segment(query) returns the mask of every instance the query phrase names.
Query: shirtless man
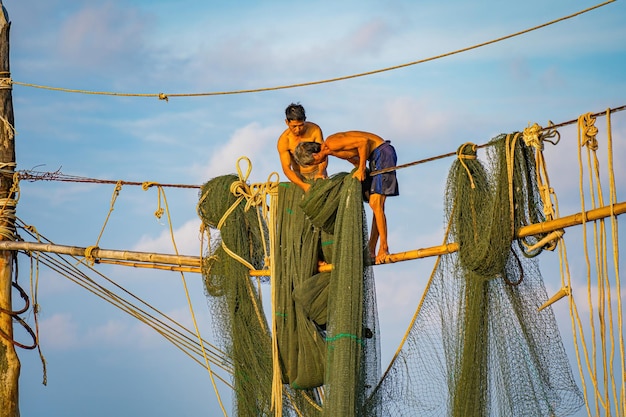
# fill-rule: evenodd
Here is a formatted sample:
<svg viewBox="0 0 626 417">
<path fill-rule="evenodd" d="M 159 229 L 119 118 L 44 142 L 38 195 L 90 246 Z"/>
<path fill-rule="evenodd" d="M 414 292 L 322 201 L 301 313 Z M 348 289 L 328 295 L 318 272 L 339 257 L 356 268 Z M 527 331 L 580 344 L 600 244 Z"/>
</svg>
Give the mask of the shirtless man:
<svg viewBox="0 0 626 417">
<path fill-rule="evenodd" d="M 370 257 L 374 258 L 377 244 L 380 237 L 380 245 L 375 258 L 375 263 L 384 263 L 389 255 L 387 236 L 387 224 L 384 209 L 386 197 L 400 195 L 395 171 L 378 174 L 371 178 L 371 185 L 366 172 L 366 160 L 370 162 L 370 170 L 374 171 L 396 166 L 397 162 L 397 155 L 391 143 L 372 133 L 360 131 L 347 131 L 338 133 L 328 136 L 322 144 L 303 144 L 296 147 L 295 156 L 301 165 L 319 164 L 330 155 L 349 161 L 356 167 L 353 177 L 363 182 L 365 195 L 369 194 L 368 201 L 373 213 L 373 219 L 369 244 Z"/>
<path fill-rule="evenodd" d="M 282 169 L 289 180 L 300 187 L 306 192 L 311 185 L 304 180 L 309 180 L 327 177 L 326 169 L 328 164 L 327 160 L 307 166 L 300 166 L 294 158 L 294 153 L 297 145 L 302 142 L 310 142 L 323 143 L 323 135 L 319 126 L 311 122 L 306 121 L 305 111 L 302 105 L 292 103 L 285 109 L 287 129 L 281 135 L 278 140 L 277 147 L 280 159 Z"/>
</svg>

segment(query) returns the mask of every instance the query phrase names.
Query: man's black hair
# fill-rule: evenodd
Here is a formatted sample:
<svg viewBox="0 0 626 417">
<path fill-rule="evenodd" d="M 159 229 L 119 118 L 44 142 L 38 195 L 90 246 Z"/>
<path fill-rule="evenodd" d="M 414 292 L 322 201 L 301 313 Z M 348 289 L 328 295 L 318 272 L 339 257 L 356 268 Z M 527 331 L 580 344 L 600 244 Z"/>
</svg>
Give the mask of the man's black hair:
<svg viewBox="0 0 626 417">
<path fill-rule="evenodd" d="M 289 121 L 306 121 L 306 116 L 304 107 L 298 103 L 291 103 L 285 110 L 286 119 Z"/>
</svg>

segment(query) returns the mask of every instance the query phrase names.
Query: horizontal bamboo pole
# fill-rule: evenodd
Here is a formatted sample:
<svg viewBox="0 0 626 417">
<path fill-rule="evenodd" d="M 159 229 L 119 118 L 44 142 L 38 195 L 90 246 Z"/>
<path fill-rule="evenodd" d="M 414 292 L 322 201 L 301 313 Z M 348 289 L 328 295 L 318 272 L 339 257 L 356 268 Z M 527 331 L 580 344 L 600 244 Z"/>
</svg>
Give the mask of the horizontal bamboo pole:
<svg viewBox="0 0 626 417">
<path fill-rule="evenodd" d="M 97 261 L 109 259 L 161 264 L 167 264 L 179 266 L 190 266 L 201 267 L 201 257 L 177 255 L 153 253 L 102 249 L 96 247 L 90 251 L 89 256 Z M 20 250 L 30 252 L 44 252 L 55 253 L 80 257 L 85 257 L 89 248 L 51 244 L 35 242 L 13 241 L 0 242 L 0 250 Z"/>
<path fill-rule="evenodd" d="M 112 250 L 93 248 L 89 254 L 99 263 L 115 263 L 128 266 L 200 273 L 201 269 L 201 257 L 141 252 Z M 615 215 L 626 213 L 626 201 L 610 206 L 606 206 L 544 222 L 530 225 L 520 228 L 516 234 L 517 237 L 523 237 L 550 232 Z M 12 250 L 48 252 L 84 257 L 88 248 L 31 242 L 15 241 L 0 241 L 0 250 Z M 447 244 L 392 254 L 391 253 L 386 263 L 391 263 L 447 254 L 458 251 L 458 244 L 453 242 Z M 251 276 L 270 276 L 270 270 L 254 270 L 250 272 Z M 332 270 L 332 264 L 326 264 L 319 268 L 319 272 L 327 272 Z M 109 260 L 135 261 L 134 262 L 114 262 Z"/>
<path fill-rule="evenodd" d="M 626 202 L 620 202 L 622 203 L 617 203 L 612 206 L 605 206 L 582 213 L 582 212 L 548 221 L 534 224 L 523 227 L 518 230 L 517 237 L 523 237 L 550 232 L 572 226 L 579 225 L 585 222 L 599 220 L 614 215 L 618 215 L 626 213 Z"/>
</svg>

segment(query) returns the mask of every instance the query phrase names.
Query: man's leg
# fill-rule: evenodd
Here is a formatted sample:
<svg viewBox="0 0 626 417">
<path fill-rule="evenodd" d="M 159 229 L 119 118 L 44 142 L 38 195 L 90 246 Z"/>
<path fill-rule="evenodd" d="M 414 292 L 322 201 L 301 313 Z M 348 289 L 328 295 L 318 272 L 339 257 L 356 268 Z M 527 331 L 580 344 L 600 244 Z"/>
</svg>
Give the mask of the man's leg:
<svg viewBox="0 0 626 417">
<path fill-rule="evenodd" d="M 384 212 L 384 208 L 386 197 L 385 195 L 377 194 L 370 194 L 369 204 L 373 213 L 373 222 L 369 245 L 370 252 L 376 248 L 376 242 L 380 237 L 380 243 L 377 255 L 376 256 L 376 263 L 384 262 L 389 252 L 387 237 L 387 226 L 386 217 Z M 375 241 L 371 239 L 376 238 Z"/>
<path fill-rule="evenodd" d="M 376 217 L 374 214 L 372 221 L 372 223 L 370 235 L 368 247 L 369 249 L 369 255 L 372 260 L 374 260 L 376 255 L 376 247 L 378 242 L 379 236 L 378 228 L 376 222 Z"/>
</svg>

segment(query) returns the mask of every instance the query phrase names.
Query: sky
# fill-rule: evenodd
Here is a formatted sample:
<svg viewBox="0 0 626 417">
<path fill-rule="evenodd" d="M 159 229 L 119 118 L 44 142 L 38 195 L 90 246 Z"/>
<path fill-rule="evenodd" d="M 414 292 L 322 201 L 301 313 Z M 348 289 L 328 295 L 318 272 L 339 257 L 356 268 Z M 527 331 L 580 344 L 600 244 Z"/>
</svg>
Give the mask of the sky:
<svg viewBox="0 0 626 417">
<path fill-rule="evenodd" d="M 194 97 L 170 97 L 168 101 L 132 95 L 215 93 L 291 85 L 363 73 L 429 58 L 519 32 L 600 4 L 593 1 L 390 1 L 226 2 L 146 0 L 70 1 L 4 0 L 11 24 L 10 51 L 11 78 L 16 82 L 67 89 L 123 94 L 116 96 L 65 92 L 13 85 L 17 169 L 110 180 L 199 185 L 217 176 L 236 172 L 237 158 L 247 155 L 253 166 L 248 182 L 263 182 L 275 171 L 283 179 L 275 142 L 284 128 L 284 108 L 295 101 L 306 107 L 308 119 L 320 125 L 325 136 L 344 130 L 367 130 L 392 141 L 402 164 L 453 152 L 464 142 L 483 144 L 501 133 L 519 131 L 533 123 L 567 122 L 583 114 L 626 105 L 626 26 L 623 0 L 523 35 L 444 58 L 338 82 L 244 94 L 218 94 Z M 208 371 L 146 325 L 44 266 L 39 273 L 38 288 L 40 346 L 46 361 L 47 386 L 42 384 L 43 368 L 37 351 L 19 349 L 21 416 L 223 416 Z M 55 244 L 148 252 L 175 253 L 166 217 L 154 217 L 160 201 L 156 188 L 123 186 L 110 213 L 114 185 L 40 181 L 21 183 L 17 216 Z M 444 190 L 450 158 L 397 171 L 401 195 L 387 201 L 390 251 L 399 252 L 441 244 L 444 230 Z M 100 265 L 95 269 L 193 330 L 187 292 L 202 336 L 219 344 L 219 335 L 213 330 L 200 276 L 108 265 Z M 434 263 L 432 258 L 375 267 L 383 370 L 392 357 L 417 306 Z M 562 141 L 544 152 L 563 216 L 580 211 L 575 125 L 561 128 Z M 177 251 L 195 257 L 201 252 L 196 188 L 165 188 Z M 612 119 L 615 161 L 626 159 L 626 112 L 615 112 Z M 564 342 L 577 377 L 570 322 L 565 301 L 554 306 Z M 539 261 L 549 294 L 560 288 L 558 261 L 551 253 Z M 625 201 L 626 166 L 616 164 L 618 201 Z M 29 288 L 30 261 L 20 254 L 19 281 Z M 232 410 L 229 389 L 217 381 L 218 392 L 229 416 Z M 584 276 L 583 256 L 572 248 L 572 272 Z M 330 174 L 351 169 L 345 161 L 330 159 Z M 580 229 L 566 232 L 566 243 L 574 247 L 581 240 Z M 587 293 L 579 280 L 573 294 L 583 302 Z M 33 325 L 32 311 L 24 317 Z M 596 122 L 604 130 L 605 117 Z"/>
</svg>

